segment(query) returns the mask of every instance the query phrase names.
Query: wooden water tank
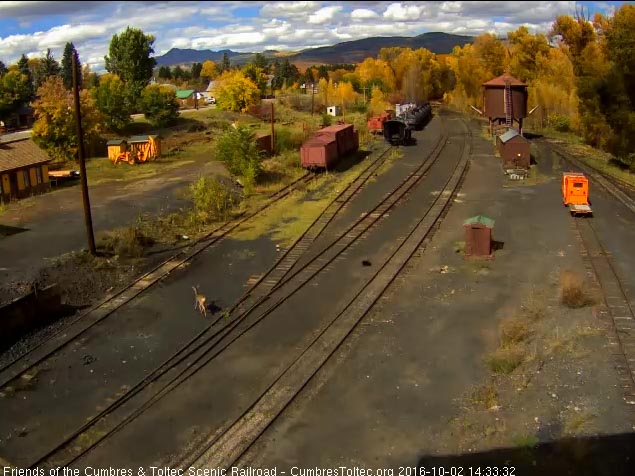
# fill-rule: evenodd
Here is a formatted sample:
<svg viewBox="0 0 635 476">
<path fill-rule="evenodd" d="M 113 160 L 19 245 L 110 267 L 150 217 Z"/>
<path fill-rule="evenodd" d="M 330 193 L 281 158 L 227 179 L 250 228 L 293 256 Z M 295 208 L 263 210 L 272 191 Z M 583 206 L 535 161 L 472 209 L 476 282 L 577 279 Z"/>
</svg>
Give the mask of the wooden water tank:
<svg viewBox="0 0 635 476">
<path fill-rule="evenodd" d="M 527 116 L 527 104 L 528 98 L 527 85 L 521 81 L 506 73 L 483 84 L 484 89 L 483 94 L 483 100 L 484 116 L 491 120 L 502 119 L 506 119 L 506 110 L 505 89 L 506 81 L 509 81 L 511 97 L 511 116 L 513 120 L 520 121 Z"/>
</svg>

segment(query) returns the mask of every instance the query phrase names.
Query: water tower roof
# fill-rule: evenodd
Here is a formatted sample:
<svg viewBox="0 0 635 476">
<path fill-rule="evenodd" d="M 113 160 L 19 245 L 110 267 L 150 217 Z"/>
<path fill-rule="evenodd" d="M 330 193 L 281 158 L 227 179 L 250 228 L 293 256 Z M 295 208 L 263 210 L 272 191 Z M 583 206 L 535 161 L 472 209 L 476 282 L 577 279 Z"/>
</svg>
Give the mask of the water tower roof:
<svg viewBox="0 0 635 476">
<path fill-rule="evenodd" d="M 506 83 L 506 80 L 509 80 L 511 86 L 528 86 L 526 84 L 516 78 L 515 78 L 508 73 L 504 73 L 504 74 L 487 82 L 483 83 L 483 86 L 500 86 L 504 87 Z"/>
</svg>

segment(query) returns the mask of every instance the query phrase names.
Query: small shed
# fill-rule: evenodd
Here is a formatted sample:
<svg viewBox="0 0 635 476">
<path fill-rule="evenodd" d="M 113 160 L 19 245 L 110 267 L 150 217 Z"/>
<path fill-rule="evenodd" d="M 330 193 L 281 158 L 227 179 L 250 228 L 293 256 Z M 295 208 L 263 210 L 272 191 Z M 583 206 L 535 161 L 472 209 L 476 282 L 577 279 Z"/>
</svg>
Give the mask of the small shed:
<svg viewBox="0 0 635 476">
<path fill-rule="evenodd" d="M 187 90 L 180 90 L 176 91 L 176 97 L 180 105 L 186 107 L 194 107 L 196 104 L 196 100 L 197 96 L 196 95 L 197 91 L 193 89 L 189 89 Z"/>
<path fill-rule="evenodd" d="M 337 117 L 337 116 L 341 115 L 341 107 L 339 106 L 328 106 L 327 109 L 327 114 L 331 116 Z"/>
<path fill-rule="evenodd" d="M 107 146 L 108 158 L 113 161 L 121 154 L 127 152 L 127 143 L 125 139 L 113 139 L 108 141 L 107 142 Z"/>
<path fill-rule="evenodd" d="M 490 258 L 493 257 L 492 236 L 492 230 L 494 226 L 494 220 L 480 215 L 469 218 L 464 221 L 465 239 L 465 255 L 470 256 Z"/>
<path fill-rule="evenodd" d="M 126 140 L 127 144 L 127 149 L 131 154 L 133 156 L 138 158 L 140 162 L 144 162 L 150 158 L 155 158 L 161 156 L 161 147 L 160 138 L 156 135 L 150 135 L 146 136 L 133 136 Z"/>
<path fill-rule="evenodd" d="M 48 164 L 52 159 L 29 138 L 0 142 L 0 195 L 4 201 L 8 201 L 12 198 L 24 198 L 33 194 L 42 193 L 50 189 L 50 184 L 48 174 Z"/>
<path fill-rule="evenodd" d="M 516 130 L 511 128 L 497 138 L 497 148 L 503 160 L 503 164 L 504 168 L 517 168 L 530 169 L 530 148 L 531 150 L 530 142 L 525 138 Z"/>
<path fill-rule="evenodd" d="M 272 155 L 273 151 L 272 146 L 271 134 L 256 134 L 256 144 L 259 150 L 263 152 L 268 155 Z"/>
</svg>

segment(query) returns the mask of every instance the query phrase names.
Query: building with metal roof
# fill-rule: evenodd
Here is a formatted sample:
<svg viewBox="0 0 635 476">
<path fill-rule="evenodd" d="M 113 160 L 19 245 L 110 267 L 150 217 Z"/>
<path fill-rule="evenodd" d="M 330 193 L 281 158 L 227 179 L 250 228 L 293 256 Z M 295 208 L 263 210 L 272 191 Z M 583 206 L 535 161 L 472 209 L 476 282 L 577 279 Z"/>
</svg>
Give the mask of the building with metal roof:
<svg viewBox="0 0 635 476">
<path fill-rule="evenodd" d="M 48 164 L 51 160 L 47 153 L 41 149 L 29 138 L 0 142 L 0 189 L 2 200 L 7 201 L 13 198 L 21 198 L 47 191 L 50 187 L 48 175 Z"/>
</svg>

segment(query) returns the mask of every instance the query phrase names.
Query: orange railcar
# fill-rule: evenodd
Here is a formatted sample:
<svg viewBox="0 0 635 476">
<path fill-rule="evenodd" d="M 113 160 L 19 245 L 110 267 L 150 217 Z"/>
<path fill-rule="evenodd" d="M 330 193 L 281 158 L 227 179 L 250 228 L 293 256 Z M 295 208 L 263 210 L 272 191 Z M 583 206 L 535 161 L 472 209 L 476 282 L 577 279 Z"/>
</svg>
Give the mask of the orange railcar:
<svg viewBox="0 0 635 476">
<path fill-rule="evenodd" d="M 570 172 L 563 173 L 562 186 L 562 193 L 564 205 L 569 207 L 571 213 L 575 215 L 580 214 L 592 214 L 589 201 L 589 183 L 587 178 L 582 173 Z"/>
</svg>

